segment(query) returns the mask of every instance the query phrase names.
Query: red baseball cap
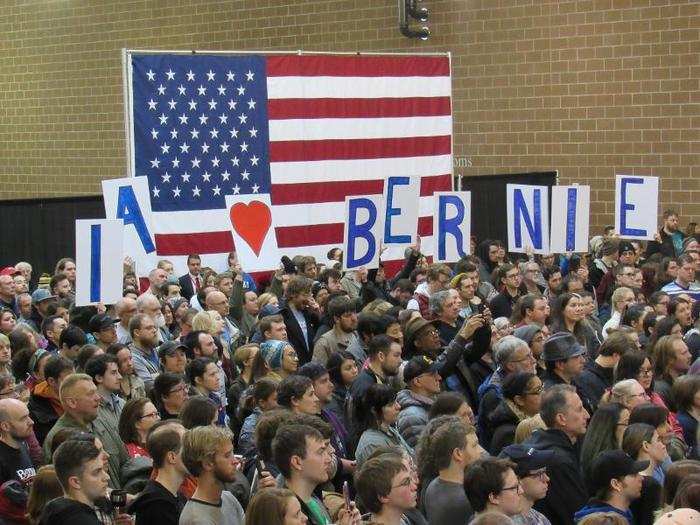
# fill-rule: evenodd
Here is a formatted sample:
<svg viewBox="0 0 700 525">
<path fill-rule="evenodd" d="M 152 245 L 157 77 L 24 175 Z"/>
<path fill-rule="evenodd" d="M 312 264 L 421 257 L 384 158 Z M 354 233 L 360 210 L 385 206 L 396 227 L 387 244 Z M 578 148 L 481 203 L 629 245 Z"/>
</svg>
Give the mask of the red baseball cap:
<svg viewBox="0 0 700 525">
<path fill-rule="evenodd" d="M 7 266 L 9 267 L 5 267 L 0 270 L 0 275 L 6 275 L 13 276 L 22 273 L 14 267 L 12 266 Z"/>
</svg>

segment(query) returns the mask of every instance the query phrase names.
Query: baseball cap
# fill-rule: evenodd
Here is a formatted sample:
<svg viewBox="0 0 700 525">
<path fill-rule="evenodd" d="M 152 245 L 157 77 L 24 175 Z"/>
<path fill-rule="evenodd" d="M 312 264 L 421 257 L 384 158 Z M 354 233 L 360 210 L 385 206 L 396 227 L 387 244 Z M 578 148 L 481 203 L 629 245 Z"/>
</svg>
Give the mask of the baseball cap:
<svg viewBox="0 0 700 525">
<path fill-rule="evenodd" d="M 558 332 L 548 337 L 544 344 L 543 357 L 544 361 L 559 361 L 586 354 L 586 348 L 581 345 L 572 334 L 565 332 Z"/>
<path fill-rule="evenodd" d="M 88 326 L 90 332 L 96 332 L 110 327 L 121 320 L 113 318 L 106 314 L 96 314 L 90 318 Z"/>
<path fill-rule="evenodd" d="M 530 472 L 544 468 L 551 464 L 555 455 L 554 451 L 550 450 L 540 450 L 520 444 L 516 444 L 505 447 L 501 452 L 499 457 L 509 459 L 516 464 L 515 474 L 519 477 L 526 477 Z"/>
<path fill-rule="evenodd" d="M 632 243 L 628 241 L 620 241 L 618 245 L 618 250 L 620 254 L 630 251 L 628 252 L 636 252 Z"/>
<path fill-rule="evenodd" d="M 32 304 L 37 304 L 45 300 L 58 298 L 57 296 L 52 294 L 49 290 L 42 288 L 38 288 L 31 294 L 32 300 Z"/>
<path fill-rule="evenodd" d="M 434 373 L 439 371 L 439 365 L 437 363 L 426 356 L 414 356 L 404 367 L 403 372 L 404 382 L 407 384 L 414 379 L 419 376 L 426 373 Z"/>
<path fill-rule="evenodd" d="M 596 489 L 607 486 L 612 479 L 621 478 L 628 475 L 636 474 L 645 470 L 649 465 L 650 461 L 636 461 L 630 456 L 622 450 L 608 450 L 599 454 L 593 461 L 591 468 L 591 480 L 597 484 Z"/>
<path fill-rule="evenodd" d="M 21 272 L 14 267 L 12 266 L 8 266 L 1 269 L 0 270 L 0 275 L 5 275 L 12 276 L 20 274 Z"/>
<path fill-rule="evenodd" d="M 186 356 L 189 350 L 188 347 L 184 344 L 178 341 L 167 341 L 161 345 L 158 349 L 158 354 L 160 359 L 163 360 L 167 356 L 171 357 L 175 355 L 178 350 L 182 351 Z"/>
</svg>

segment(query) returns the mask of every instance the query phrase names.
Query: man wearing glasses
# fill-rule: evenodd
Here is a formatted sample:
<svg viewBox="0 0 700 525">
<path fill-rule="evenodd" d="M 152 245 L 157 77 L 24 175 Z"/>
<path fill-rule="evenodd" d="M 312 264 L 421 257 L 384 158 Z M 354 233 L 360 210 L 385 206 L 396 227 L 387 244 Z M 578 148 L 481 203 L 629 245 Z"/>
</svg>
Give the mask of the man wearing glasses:
<svg viewBox="0 0 700 525">
<path fill-rule="evenodd" d="M 494 318 L 503 317 L 510 318 L 512 314 L 514 306 L 520 296 L 520 289 L 522 277 L 518 266 L 510 264 L 504 264 L 497 270 L 498 274 L 498 282 L 502 291 L 492 299 L 490 306 L 491 312 Z"/>
<path fill-rule="evenodd" d="M 553 459 L 554 455 L 552 451 L 537 450 L 520 444 L 505 447 L 499 457 L 511 460 L 516 465 L 515 472 L 522 488 L 520 513 L 510 517 L 516 525 L 550 525 L 550 521 L 540 512 L 532 508 L 535 502 L 545 497 L 549 487 L 549 478 L 547 474 L 547 466 Z"/>
<path fill-rule="evenodd" d="M 516 464 L 506 459 L 488 457 L 478 460 L 470 465 L 466 472 L 464 483 L 464 488 L 470 503 L 477 515 L 489 512 L 497 512 L 512 518 L 520 513 L 522 508 L 521 499 L 523 489 L 515 472 Z"/>
</svg>

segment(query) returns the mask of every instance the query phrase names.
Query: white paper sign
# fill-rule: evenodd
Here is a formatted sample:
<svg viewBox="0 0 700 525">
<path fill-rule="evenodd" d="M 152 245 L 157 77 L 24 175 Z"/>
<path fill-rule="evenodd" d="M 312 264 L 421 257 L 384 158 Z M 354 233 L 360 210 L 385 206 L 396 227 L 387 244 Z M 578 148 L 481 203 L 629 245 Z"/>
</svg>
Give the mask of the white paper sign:
<svg viewBox="0 0 700 525">
<path fill-rule="evenodd" d="M 555 253 L 578 252 L 588 252 L 590 204 L 590 186 L 583 186 L 573 185 L 571 186 L 552 186 L 552 205 L 551 228 L 550 250 Z"/>
<path fill-rule="evenodd" d="M 345 270 L 351 270 L 363 267 L 370 269 L 378 268 L 379 260 L 379 243 L 383 236 L 384 216 L 383 199 L 379 194 L 361 197 L 345 197 L 344 251 L 343 264 Z"/>
<path fill-rule="evenodd" d="M 230 220 L 230 227 L 236 252 L 241 266 L 247 272 L 254 272 L 276 270 L 280 264 L 280 258 L 271 211 L 271 202 L 269 194 L 229 195 L 225 197 Z"/>
<path fill-rule="evenodd" d="M 100 220 L 76 220 L 76 306 L 84 306 L 98 303 L 113 304 L 122 298 L 123 282 L 123 268 L 124 224 L 122 220 L 98 219 Z"/>
<path fill-rule="evenodd" d="M 384 223 L 382 241 L 382 245 L 386 250 L 383 255 L 385 260 L 403 259 L 405 249 L 416 243 L 418 225 L 420 198 L 420 176 L 390 176 L 384 182 L 383 200 L 385 204 L 384 211 Z"/>
<path fill-rule="evenodd" d="M 616 175 L 615 208 L 615 232 L 623 239 L 634 239 L 653 240 L 657 229 L 658 193 L 658 178 L 650 176 L 622 175 Z"/>
<path fill-rule="evenodd" d="M 434 245 L 432 254 L 434 262 L 447 263 L 453 263 L 470 254 L 471 216 L 471 192 L 435 192 L 433 196 L 434 201 L 433 230 Z"/>
<path fill-rule="evenodd" d="M 105 218 L 110 219 L 122 219 L 124 224 L 124 254 L 134 259 L 137 275 L 146 276 L 156 265 L 159 258 L 156 253 L 155 234 L 153 227 L 147 177 L 129 177 L 125 178 L 106 180 L 102 181 L 103 196 L 105 208 Z"/>
<path fill-rule="evenodd" d="M 507 184 L 507 214 L 508 250 L 512 252 L 525 253 L 529 247 L 533 253 L 542 254 L 550 254 L 549 243 L 549 223 L 548 186 L 543 186 Z"/>
</svg>

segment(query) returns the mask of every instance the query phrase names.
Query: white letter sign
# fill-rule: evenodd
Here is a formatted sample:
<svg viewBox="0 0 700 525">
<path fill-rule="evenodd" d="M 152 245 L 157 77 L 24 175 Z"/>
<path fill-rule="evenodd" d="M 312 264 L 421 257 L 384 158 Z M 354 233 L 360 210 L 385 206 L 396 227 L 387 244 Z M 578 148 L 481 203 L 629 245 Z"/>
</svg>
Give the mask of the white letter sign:
<svg viewBox="0 0 700 525">
<path fill-rule="evenodd" d="M 550 253 L 549 244 L 549 223 L 548 186 L 542 186 L 507 184 L 507 208 L 508 250 L 512 252 L 526 253 L 527 248 L 531 248 L 533 253 L 544 254 Z"/>
<path fill-rule="evenodd" d="M 471 192 L 434 192 L 433 234 L 434 243 L 433 258 L 434 262 L 445 263 L 456 262 L 470 253 L 471 211 Z"/>
<path fill-rule="evenodd" d="M 550 249 L 553 253 L 579 252 L 588 252 L 590 196 L 590 186 L 583 186 L 573 185 L 571 186 L 552 186 L 552 208 Z"/>
<path fill-rule="evenodd" d="M 124 224 L 122 220 L 76 220 L 76 306 L 84 306 L 98 303 L 109 304 L 114 304 L 122 298 L 123 283 L 123 268 Z"/>
<path fill-rule="evenodd" d="M 621 238 L 653 240 L 657 227 L 658 193 L 658 178 L 650 176 L 616 175 L 615 210 L 615 230 Z"/>
</svg>

